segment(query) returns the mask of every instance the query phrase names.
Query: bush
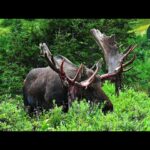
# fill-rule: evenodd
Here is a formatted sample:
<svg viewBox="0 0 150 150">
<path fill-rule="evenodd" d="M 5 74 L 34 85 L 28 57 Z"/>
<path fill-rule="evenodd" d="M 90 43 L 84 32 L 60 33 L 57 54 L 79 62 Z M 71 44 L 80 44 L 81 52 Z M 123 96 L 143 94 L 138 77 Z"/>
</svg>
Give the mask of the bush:
<svg viewBox="0 0 150 150">
<path fill-rule="evenodd" d="M 114 106 L 114 112 L 108 113 L 105 116 L 97 105 L 93 105 L 92 108 L 89 103 L 82 99 L 79 104 L 76 100 L 73 104 L 68 113 L 62 113 L 62 107 L 55 106 L 55 108 L 48 111 L 44 111 L 40 113 L 38 117 L 36 116 L 30 118 L 25 112 L 23 108 L 22 98 L 21 96 L 17 96 L 13 99 L 6 95 L 5 99 L 6 101 L 2 101 L 0 107 L 0 130 L 6 131 L 141 131 L 145 131 L 150 130 L 150 124 L 149 120 L 150 112 L 149 108 L 150 106 L 150 99 L 145 93 L 141 92 L 136 92 L 131 88 L 126 90 L 126 92 L 121 92 L 119 97 L 114 96 L 114 86 L 107 82 L 104 85 L 103 89 L 110 98 Z M 3 98 L 4 100 L 4 95 Z"/>
<path fill-rule="evenodd" d="M 17 95 L 15 99 L 7 99 L 7 94 L 5 100 L 6 101 L 1 102 L 0 107 L 0 130 L 3 131 L 31 131 L 32 129 L 32 125 L 30 121 L 29 122 L 29 118 L 23 109 L 22 104 L 22 97 Z"/>
<path fill-rule="evenodd" d="M 150 78 L 149 74 L 150 66 L 150 58 L 149 60 L 150 54 L 150 48 L 149 50 L 150 42 L 146 39 L 146 35 L 142 37 L 140 36 L 139 36 L 135 39 L 135 43 L 137 43 L 137 49 L 136 47 L 133 53 L 136 54 L 136 59 L 132 65 L 133 67 L 133 69 L 125 73 L 124 74 L 124 80 L 125 86 L 131 86 L 138 91 L 139 90 L 146 91 L 149 95 L 150 85 Z M 133 43 L 130 39 L 129 42 L 129 43 Z M 133 56 L 132 53 L 131 55 Z"/>
<path fill-rule="evenodd" d="M 150 39 L 150 25 L 147 29 L 147 39 Z"/>
</svg>

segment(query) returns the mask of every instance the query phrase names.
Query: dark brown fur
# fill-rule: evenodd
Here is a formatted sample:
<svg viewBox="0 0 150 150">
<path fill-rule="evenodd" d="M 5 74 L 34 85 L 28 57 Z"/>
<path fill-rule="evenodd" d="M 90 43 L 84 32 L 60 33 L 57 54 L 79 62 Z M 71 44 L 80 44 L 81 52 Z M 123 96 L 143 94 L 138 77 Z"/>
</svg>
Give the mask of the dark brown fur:
<svg viewBox="0 0 150 150">
<path fill-rule="evenodd" d="M 23 89 L 24 97 L 24 103 L 25 107 L 29 108 L 29 112 L 34 110 L 34 109 L 39 107 L 43 109 L 43 108 L 48 110 L 48 109 L 53 107 L 53 100 L 55 100 L 55 103 L 59 106 L 63 106 L 63 109 L 65 112 L 68 111 L 68 88 L 71 88 L 69 87 L 64 87 L 62 83 L 60 78 L 58 74 L 49 67 L 44 67 L 46 68 L 39 68 L 31 70 L 27 76 L 25 80 Z M 105 101 L 105 105 L 103 109 L 104 112 L 109 110 L 111 111 L 113 110 L 113 106 L 109 99 L 106 95 L 101 88 L 101 83 L 100 78 L 96 76 L 92 84 L 86 89 L 80 87 L 73 87 L 73 89 L 75 88 L 75 93 L 74 98 L 81 99 L 85 98 L 89 101 L 95 102 L 96 103 Z M 66 58 L 62 56 L 58 56 L 54 58 L 58 63 L 60 65 L 62 61 L 62 59 L 65 59 L 64 68 L 64 70 L 69 77 L 72 78 L 74 77 L 78 68 L 71 62 Z M 86 68 L 82 74 L 78 79 L 77 81 L 79 82 L 85 80 L 90 77 L 93 73 L 94 71 L 90 69 Z"/>
</svg>

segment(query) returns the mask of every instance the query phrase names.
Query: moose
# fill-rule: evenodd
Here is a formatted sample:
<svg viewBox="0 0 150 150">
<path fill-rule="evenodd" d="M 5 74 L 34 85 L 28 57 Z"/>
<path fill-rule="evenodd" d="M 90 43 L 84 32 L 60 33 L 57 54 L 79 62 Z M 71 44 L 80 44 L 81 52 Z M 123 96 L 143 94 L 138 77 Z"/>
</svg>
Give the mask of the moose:
<svg viewBox="0 0 150 150">
<path fill-rule="evenodd" d="M 74 64 L 68 59 L 62 55 L 54 56 L 52 54 L 48 47 L 45 43 L 40 43 L 39 47 L 42 55 L 46 60 L 49 66 L 44 68 L 36 68 L 31 70 L 24 81 L 23 89 L 24 105 L 27 109 L 29 113 L 34 111 L 36 108 L 47 109 L 53 108 L 53 99 L 58 106 L 62 106 L 64 112 L 67 112 L 71 105 L 74 100 L 80 100 L 84 98 L 91 103 L 104 103 L 102 110 L 105 114 L 108 111 L 113 111 L 113 105 L 108 97 L 102 89 L 101 86 L 102 81 L 111 79 L 116 77 L 124 71 L 124 67 L 133 62 L 133 58 L 128 64 L 123 64 L 125 57 L 132 51 L 134 47 L 130 46 L 125 54 L 121 55 L 117 53 L 121 59 L 118 65 L 115 65 L 112 70 L 105 74 L 99 75 L 98 72 L 100 68 L 99 61 L 91 69 L 82 64 L 79 67 Z M 103 36 L 96 36 L 99 30 L 93 29 L 91 31 L 97 41 L 98 40 Z M 102 48 L 106 49 L 105 43 L 101 42 L 96 42 L 100 45 L 103 44 Z M 113 52 L 109 54 L 109 50 L 108 53 L 105 53 L 105 58 L 108 54 L 111 59 L 111 54 L 115 54 Z M 107 38 L 107 40 L 111 40 L 111 38 Z M 109 65 L 107 58 L 106 61 Z"/>
</svg>

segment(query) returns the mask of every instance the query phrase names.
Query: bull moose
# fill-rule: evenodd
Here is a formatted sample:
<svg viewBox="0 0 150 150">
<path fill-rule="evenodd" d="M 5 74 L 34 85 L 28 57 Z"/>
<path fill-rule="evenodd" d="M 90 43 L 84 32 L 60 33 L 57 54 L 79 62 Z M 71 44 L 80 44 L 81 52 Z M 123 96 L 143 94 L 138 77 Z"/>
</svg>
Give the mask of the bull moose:
<svg viewBox="0 0 150 150">
<path fill-rule="evenodd" d="M 51 52 L 45 43 L 40 43 L 39 47 L 43 56 L 44 56 L 49 66 L 44 68 L 37 68 L 30 71 L 24 81 L 23 91 L 24 99 L 24 104 L 27 109 L 28 107 L 28 112 L 32 112 L 39 107 L 47 110 L 53 107 L 53 99 L 58 106 L 63 106 L 63 112 L 67 112 L 72 102 L 76 99 L 80 100 L 84 98 L 92 103 L 100 103 L 104 102 L 104 106 L 101 110 L 105 113 L 108 111 L 113 111 L 113 105 L 108 97 L 104 92 L 101 87 L 101 81 L 117 76 L 123 70 L 123 66 L 122 61 L 116 68 L 113 72 L 109 72 L 105 74 L 101 75 L 98 74 L 98 70 L 100 69 L 98 62 L 91 69 L 82 64 L 78 67 L 65 57 L 60 55 L 54 57 Z"/>
</svg>

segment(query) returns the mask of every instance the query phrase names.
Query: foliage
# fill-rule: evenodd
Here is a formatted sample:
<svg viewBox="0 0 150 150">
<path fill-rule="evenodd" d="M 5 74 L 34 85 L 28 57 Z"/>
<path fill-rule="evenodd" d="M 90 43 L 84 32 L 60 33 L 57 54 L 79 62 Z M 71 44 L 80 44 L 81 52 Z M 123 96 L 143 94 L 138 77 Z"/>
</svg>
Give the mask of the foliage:
<svg viewBox="0 0 150 150">
<path fill-rule="evenodd" d="M 20 96 L 16 96 L 15 99 L 10 99 L 12 98 L 7 99 L 8 96 L 6 95 L 5 97 L 5 101 L 1 102 L 0 109 L 0 130 L 7 131 L 25 131 L 32 130 L 32 126 L 29 120 L 29 118 L 23 109 L 21 109 L 22 103 L 21 104 L 22 100 L 22 97 Z M 4 99 L 4 94 L 3 97 Z"/>
<path fill-rule="evenodd" d="M 147 29 L 147 39 L 150 39 L 150 25 Z"/>
<path fill-rule="evenodd" d="M 150 20 L 130 19 L 132 20 L 126 19 L 0 19 L 0 100 L 0 130 L 7 131 L 71 131 L 80 130 L 121 131 L 135 131 L 150 130 L 149 113 L 150 97 L 150 78 L 149 74 L 150 66 L 150 42 L 147 38 L 145 33 L 148 26 L 149 26 Z M 117 45 L 122 45 L 119 50 L 122 51 L 130 44 L 137 44 L 137 47 L 134 51 L 137 58 L 133 65 L 133 69 L 126 73 L 124 73 L 124 90 L 118 98 L 114 94 L 114 86 L 106 82 L 104 85 L 104 90 L 110 98 L 114 106 L 114 112 L 106 115 L 103 114 L 98 106 L 94 106 L 92 107 L 84 100 L 79 103 L 75 101 L 68 113 L 62 113 L 61 108 L 56 106 L 51 111 L 43 112 L 38 116 L 31 118 L 26 114 L 23 106 L 22 91 L 23 82 L 27 73 L 33 68 L 39 67 L 43 67 L 47 65 L 46 61 L 40 56 L 40 52 L 38 46 L 40 42 L 46 42 L 54 55 L 64 55 L 77 65 L 83 63 L 89 67 L 90 67 L 103 56 L 96 43 L 90 33 L 90 29 L 95 28 L 108 35 L 116 34 Z M 103 63 L 102 65 L 101 74 L 105 72 Z M 143 37 L 136 33 L 142 32 Z"/>
<path fill-rule="evenodd" d="M 132 70 L 125 73 L 124 74 L 124 81 L 125 85 L 129 85 L 133 87 L 137 90 L 141 90 L 146 91 L 149 95 L 150 87 L 150 78 L 149 74 L 150 66 L 150 48 L 149 50 L 150 45 L 150 41 L 148 41 L 146 35 L 142 37 L 141 36 L 137 36 L 137 37 L 134 41 L 134 43 L 137 43 L 137 46 L 134 51 L 134 54 L 136 54 L 136 59 L 132 66 L 133 66 L 133 68 Z M 133 43 L 133 41 L 131 40 L 129 40 L 129 43 Z"/>
<path fill-rule="evenodd" d="M 10 98 L 8 99 L 7 94 L 5 98 L 7 101 L 1 102 L 0 109 L 0 130 L 7 131 L 141 131 L 145 131 L 150 130 L 150 123 L 149 119 L 150 113 L 150 99 L 145 93 L 141 92 L 136 92 L 131 88 L 126 89 L 126 91 L 121 93 L 119 97 L 114 96 L 114 86 L 106 81 L 103 88 L 106 93 L 107 93 L 111 100 L 114 105 L 114 112 L 104 115 L 101 110 L 97 105 L 92 106 L 87 102 L 83 99 L 79 104 L 76 100 L 73 104 L 68 113 L 63 113 L 60 107 L 55 106 L 55 108 L 49 111 L 43 111 L 39 116 L 35 116 L 31 118 L 26 114 L 23 108 L 22 101 L 22 97 L 17 95 L 14 99 Z"/>
<path fill-rule="evenodd" d="M 38 46 L 40 42 L 46 42 L 52 51 L 56 55 L 63 55 L 70 59 L 73 63 L 78 64 L 83 63 L 90 67 L 97 61 L 102 57 L 101 51 L 99 51 L 96 43 L 92 37 L 90 33 L 90 29 L 95 28 L 99 29 L 106 34 L 110 35 L 115 33 L 118 42 L 121 42 L 127 45 L 127 38 L 132 37 L 132 34 L 126 32 L 131 28 L 128 25 L 128 19 L 0 19 L 0 25 L 1 29 L 9 29 L 9 31 L 4 34 L 1 34 L 0 43 L 0 74 L 1 72 L 0 81 L 1 84 L 0 89 L 0 94 L 10 93 L 14 96 L 22 93 L 22 84 L 24 79 L 27 72 L 33 68 L 46 66 L 47 65 L 44 59 L 41 59 Z M 114 28 L 110 28 L 111 25 Z"/>
<path fill-rule="evenodd" d="M 133 20 L 129 22 L 129 24 L 132 29 L 129 31 L 130 33 L 133 32 L 137 35 L 144 36 L 142 35 L 146 34 L 146 31 L 150 24 L 150 19 L 133 19 Z"/>
</svg>

